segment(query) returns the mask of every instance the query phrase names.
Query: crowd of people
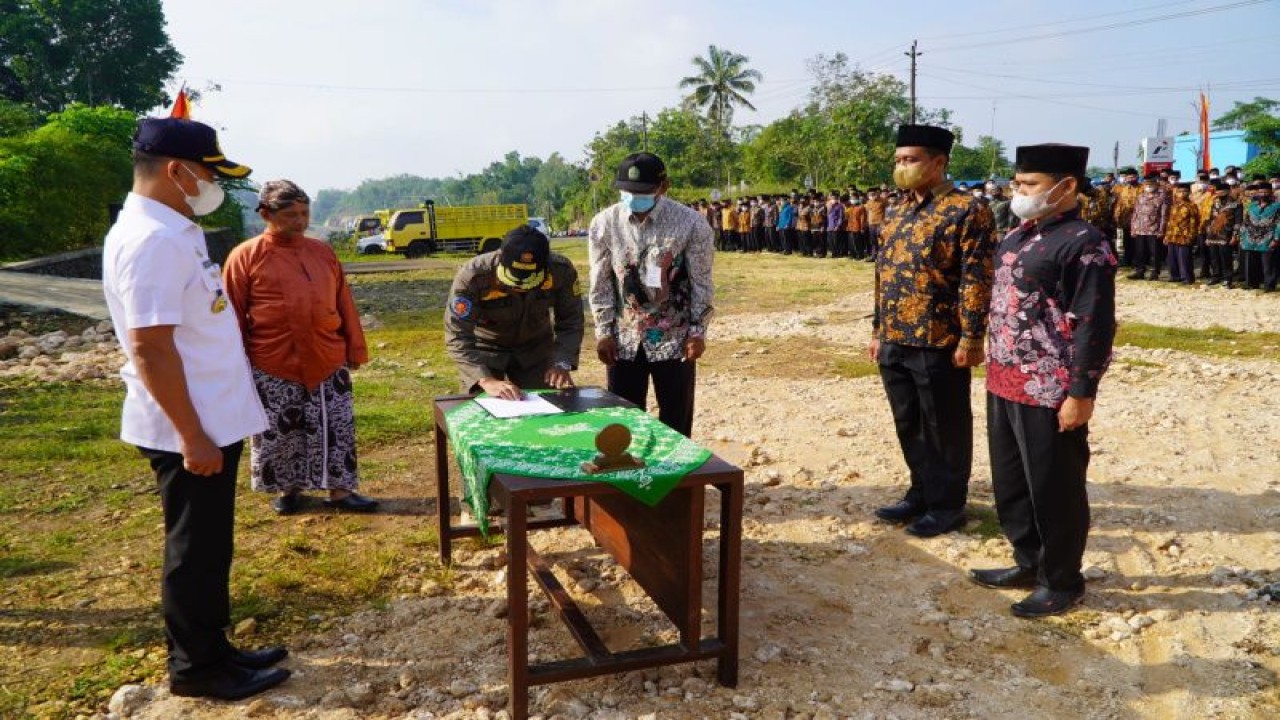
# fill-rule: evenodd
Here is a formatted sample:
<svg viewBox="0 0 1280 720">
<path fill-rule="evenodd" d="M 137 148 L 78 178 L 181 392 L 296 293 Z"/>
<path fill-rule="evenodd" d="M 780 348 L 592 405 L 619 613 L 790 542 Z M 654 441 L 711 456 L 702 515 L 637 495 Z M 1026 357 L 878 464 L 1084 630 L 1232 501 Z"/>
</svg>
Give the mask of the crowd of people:
<svg viewBox="0 0 1280 720">
<path fill-rule="evenodd" d="M 944 128 L 906 124 L 898 129 L 891 190 L 884 187 L 683 205 L 670 199 L 666 165 L 650 152 L 630 155 L 617 168 L 618 201 L 596 214 L 589 230 L 587 292 L 571 260 L 550 251 L 548 237 L 528 226 L 511 230 L 498 250 L 478 256 L 457 271 L 444 312 L 445 343 L 466 392 L 516 399 L 530 389 L 571 388 L 584 338 L 583 299 L 594 317 L 595 348 L 611 392 L 646 409 L 652 384 L 661 423 L 692 436 L 697 367 L 714 313 L 712 269 L 716 250 L 846 258 L 874 263 L 874 313 L 867 354 L 877 365 L 909 477 L 902 497 L 874 513 L 922 539 L 964 527 L 973 455 L 972 369 L 986 363 L 987 440 L 997 514 L 1012 548 L 1013 567 L 969 571 L 980 586 L 1030 590 L 1010 611 L 1030 619 L 1066 612 L 1085 597 L 1081 565 L 1090 523 L 1086 483 L 1089 421 L 1115 336 L 1116 240 L 1137 278 L 1158 277 L 1165 262 L 1172 280 L 1192 282 L 1198 258 L 1202 280 L 1274 290 L 1280 263 L 1273 191 L 1280 178 L 1243 180 L 1236 168 L 1183 185 L 1175 173 L 1145 178 L 1140 189 L 1132 168 L 1094 185 L 1086 176 L 1088 148 L 1054 143 L 1018 147 L 1014 182 L 962 187 L 946 179 L 954 135 Z M 240 649 L 227 638 L 236 475 L 245 437 L 251 438 L 253 488 L 276 495 L 272 505 L 282 516 L 298 511 L 308 490 L 327 493 L 326 505 L 340 511 L 373 512 L 379 503 L 358 493 L 351 372 L 370 359 L 356 307 L 333 249 L 305 235 L 311 199 L 295 184 L 281 179 L 263 184 L 258 209 L 268 231 L 235 249 L 222 270 L 210 257 L 194 217 L 214 211 L 224 199 L 215 177 L 246 178 L 250 169 L 225 159 L 212 128 L 189 120 L 144 119 L 134 139 L 134 185 L 103 247 L 104 291 L 128 360 L 121 373 L 127 387 L 120 438 L 138 448 L 156 474 L 166 529 L 162 597 L 173 694 L 238 700 L 286 681 L 285 648 Z"/>
<path fill-rule="evenodd" d="M 1183 183 L 1177 170 L 1162 170 L 1140 179 L 1137 169 L 1126 168 L 1093 182 L 1083 179 L 1078 199 L 1082 217 L 1114 242 L 1123 267 L 1131 268 L 1130 279 L 1160 280 L 1163 273 L 1173 282 L 1274 291 L 1280 278 L 1280 206 L 1273 198 L 1280 190 L 1280 176 L 1246 175 L 1242 169 L 1230 165 L 1222 172 L 1216 167 L 1198 172 L 1195 182 Z M 713 228 L 717 250 L 727 252 L 769 252 L 810 257 L 846 258 L 873 262 L 886 210 L 906 197 L 902 190 L 879 185 L 862 190 L 854 186 L 829 192 L 792 190 L 789 194 L 763 194 L 723 200 L 700 199 L 691 204 Z M 955 186 L 990 208 L 998 235 L 1014 230 L 1019 221 L 1009 204 L 1018 187 L 1016 178 Z"/>
</svg>

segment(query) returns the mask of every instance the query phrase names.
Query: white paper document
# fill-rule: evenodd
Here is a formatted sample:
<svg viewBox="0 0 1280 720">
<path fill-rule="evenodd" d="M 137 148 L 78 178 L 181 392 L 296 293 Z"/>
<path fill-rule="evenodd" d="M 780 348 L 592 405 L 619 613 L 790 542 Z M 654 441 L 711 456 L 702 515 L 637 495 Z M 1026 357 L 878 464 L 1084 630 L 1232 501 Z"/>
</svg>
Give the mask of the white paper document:
<svg viewBox="0 0 1280 720">
<path fill-rule="evenodd" d="M 530 416 L 563 413 L 562 409 L 554 405 L 538 394 L 527 393 L 522 400 L 507 400 L 489 397 L 485 398 L 477 398 L 476 402 L 495 417 L 503 419 Z"/>
</svg>

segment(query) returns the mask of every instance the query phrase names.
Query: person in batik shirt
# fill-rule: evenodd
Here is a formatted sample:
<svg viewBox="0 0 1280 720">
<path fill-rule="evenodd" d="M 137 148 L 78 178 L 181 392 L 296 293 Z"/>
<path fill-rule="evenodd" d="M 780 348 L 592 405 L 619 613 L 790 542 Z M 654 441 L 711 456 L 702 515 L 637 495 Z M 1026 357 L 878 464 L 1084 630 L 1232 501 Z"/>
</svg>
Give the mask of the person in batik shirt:
<svg viewBox="0 0 1280 720">
<path fill-rule="evenodd" d="M 900 502 L 877 509 L 876 517 L 893 522 L 911 522 L 906 532 L 921 537 L 931 537 L 963 527 L 972 460 L 971 368 L 980 365 L 990 289 L 993 216 L 987 206 L 945 179 L 954 135 L 944 128 L 906 124 L 898 129 L 894 177 L 906 195 L 886 212 L 875 274 L 875 309 L 869 355 L 877 364 L 893 415 L 901 448 L 910 472 L 910 487 Z"/>
<path fill-rule="evenodd" d="M 1210 276 L 1209 285 L 1224 283 L 1227 289 L 1233 288 L 1234 262 L 1234 253 L 1239 241 L 1237 230 L 1242 221 L 1243 204 L 1229 192 L 1230 188 L 1223 180 L 1211 180 L 1211 193 L 1213 200 L 1205 230 L 1205 246 L 1210 259 Z"/>
<path fill-rule="evenodd" d="M 1138 184 L 1138 173 L 1135 168 L 1130 167 L 1120 170 L 1120 182 L 1111 189 L 1113 201 L 1113 220 L 1122 243 L 1122 264 L 1132 267 L 1137 245 L 1131 229 L 1133 211 L 1141 189 Z"/>
<path fill-rule="evenodd" d="M 993 488 L 999 520 L 1013 550 L 1015 567 L 972 571 L 969 576 L 980 585 L 999 588 L 1035 588 L 1031 594 L 1010 608 L 1016 616 L 1035 617 L 1063 613 L 1083 599 L 1084 583 L 1081 566 L 1090 520 L 1085 478 L 1089 460 L 1088 427 L 1100 381 L 1110 361 L 1115 331 L 1115 258 L 1108 239 L 1078 216 L 1076 189 L 1084 183 L 1089 149 L 1064 145 L 1019 146 L 1015 165 L 1020 186 L 1011 207 L 1025 221 L 997 246 L 988 327 L 987 364 L 987 417 Z"/>
<path fill-rule="evenodd" d="M 1137 280 L 1145 279 L 1147 267 L 1151 267 L 1151 280 L 1159 280 L 1163 249 L 1163 238 L 1167 224 L 1171 198 L 1162 190 L 1159 175 L 1150 174 L 1144 178 L 1142 190 L 1136 199 L 1130 225 L 1131 235 L 1135 247 L 1133 258 L 1134 273 L 1127 277 Z"/>
<path fill-rule="evenodd" d="M 589 298 L 595 322 L 597 356 L 606 367 L 608 390 L 645 409 L 651 380 L 659 409 L 659 420 L 687 437 L 692 434 L 697 362 L 705 350 L 707 327 L 714 313 L 712 273 L 714 241 L 711 229 L 702 216 L 665 196 L 670 186 L 664 161 L 651 153 L 635 153 L 622 160 L 613 186 L 620 191 L 620 201 L 599 212 L 591 222 L 588 239 L 591 290 Z"/>
<path fill-rule="evenodd" d="M 1168 266 L 1170 273 L 1170 281 L 1194 285 L 1194 271 L 1191 255 L 1192 246 L 1198 236 L 1201 223 L 1200 213 L 1196 205 L 1190 199 L 1191 187 L 1189 183 L 1178 183 L 1175 188 L 1164 239 L 1168 254 Z"/>
</svg>

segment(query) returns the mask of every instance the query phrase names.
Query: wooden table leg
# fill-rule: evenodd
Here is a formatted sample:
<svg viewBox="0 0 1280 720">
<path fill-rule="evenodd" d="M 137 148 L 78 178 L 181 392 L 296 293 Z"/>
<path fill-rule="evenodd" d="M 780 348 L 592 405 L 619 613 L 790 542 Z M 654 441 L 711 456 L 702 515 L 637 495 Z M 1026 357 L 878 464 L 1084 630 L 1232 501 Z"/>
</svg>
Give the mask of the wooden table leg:
<svg viewBox="0 0 1280 720">
<path fill-rule="evenodd" d="M 528 612 L 527 521 L 527 504 L 520 496 L 506 495 L 503 499 L 507 512 L 506 543 L 507 547 L 508 661 L 509 713 L 513 720 L 526 720 L 528 716 L 528 642 L 529 620 Z"/>
<path fill-rule="evenodd" d="M 435 448 L 438 540 L 441 562 L 445 565 L 451 564 L 451 530 L 449 484 L 449 459 L 447 434 L 438 423 L 435 427 Z"/>
<path fill-rule="evenodd" d="M 736 688 L 738 680 L 739 624 L 739 606 L 742 528 L 741 523 L 743 499 L 741 482 L 717 484 L 721 499 L 719 575 L 718 586 L 718 633 L 720 641 L 724 644 L 724 651 L 717 663 L 717 680 L 723 686 Z"/>
</svg>

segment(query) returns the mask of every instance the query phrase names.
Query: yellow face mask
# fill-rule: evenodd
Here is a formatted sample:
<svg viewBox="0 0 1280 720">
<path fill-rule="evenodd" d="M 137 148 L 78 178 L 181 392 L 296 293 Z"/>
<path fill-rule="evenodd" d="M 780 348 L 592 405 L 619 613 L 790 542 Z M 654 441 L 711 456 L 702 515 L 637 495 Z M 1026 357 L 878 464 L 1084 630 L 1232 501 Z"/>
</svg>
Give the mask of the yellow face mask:
<svg viewBox="0 0 1280 720">
<path fill-rule="evenodd" d="M 917 190 L 925 181 L 926 171 L 923 163 L 915 163 L 910 165 L 896 166 L 893 172 L 893 180 L 898 187 L 905 190 Z"/>
</svg>

